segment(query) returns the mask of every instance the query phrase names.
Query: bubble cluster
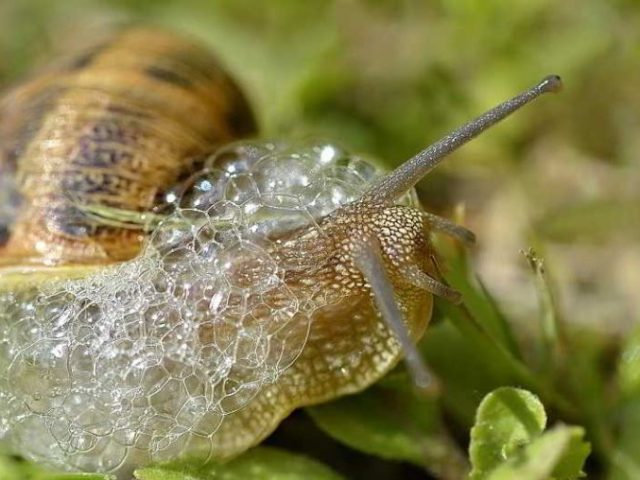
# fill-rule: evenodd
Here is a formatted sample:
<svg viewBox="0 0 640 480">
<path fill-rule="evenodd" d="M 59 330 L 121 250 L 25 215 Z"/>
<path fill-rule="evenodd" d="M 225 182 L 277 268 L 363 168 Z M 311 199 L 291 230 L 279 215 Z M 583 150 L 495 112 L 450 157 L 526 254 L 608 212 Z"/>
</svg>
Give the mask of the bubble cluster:
<svg viewBox="0 0 640 480">
<path fill-rule="evenodd" d="M 7 372 L 0 377 L 0 435 L 20 454 L 58 468 L 94 471 L 118 471 L 153 460 L 162 461 L 205 450 L 222 423 L 244 407 L 265 386 L 273 384 L 303 349 L 315 303 L 299 297 L 283 282 L 286 270 L 303 270 L 318 259 L 301 258 L 292 265 L 280 265 L 272 252 L 278 236 L 300 229 L 318 229 L 318 220 L 343 204 L 357 199 L 380 173 L 373 165 L 330 144 L 290 145 L 264 142 L 235 144 L 222 149 L 205 162 L 205 168 L 165 195 L 169 213 L 151 232 L 141 254 L 133 260 L 109 266 L 90 276 L 32 287 L 27 285 L 0 293 L 0 371 Z"/>
</svg>

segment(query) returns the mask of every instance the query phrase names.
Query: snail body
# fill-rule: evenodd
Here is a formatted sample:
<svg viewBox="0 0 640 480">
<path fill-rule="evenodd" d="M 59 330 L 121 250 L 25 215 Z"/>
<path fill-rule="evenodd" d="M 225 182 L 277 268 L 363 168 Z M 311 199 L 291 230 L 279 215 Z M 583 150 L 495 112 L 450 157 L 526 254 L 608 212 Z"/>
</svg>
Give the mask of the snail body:
<svg viewBox="0 0 640 480">
<path fill-rule="evenodd" d="M 242 96 L 220 69 L 198 50 L 197 68 L 183 73 L 183 41 L 167 39 L 166 46 L 142 45 L 155 53 L 153 66 L 175 73 L 163 74 L 159 84 L 189 85 L 189 93 L 202 77 L 202 101 L 178 105 L 165 119 L 150 83 L 139 95 L 129 95 L 139 78 L 120 90 L 98 89 L 103 103 L 79 99 L 63 102 L 73 114 L 64 109 L 35 127 L 21 118 L 0 128 L 1 132 L 23 132 L 1 162 L 3 174 L 15 171 L 20 202 L 2 252 L 0 274 L 0 368 L 8 374 L 0 379 L 1 435 L 22 455 L 63 469 L 128 473 L 137 465 L 187 456 L 218 460 L 233 457 L 264 439 L 291 410 L 361 390 L 389 371 L 404 356 L 418 386 L 429 380 L 413 343 L 425 330 L 431 313 L 433 293 L 455 301 L 458 294 L 439 282 L 429 233 L 437 229 L 470 241 L 470 232 L 421 210 L 411 195 L 411 188 L 442 156 L 537 96 L 556 87 L 557 81 L 551 77 L 431 146 L 390 174 L 330 144 L 291 145 L 277 142 L 244 142 L 214 147 L 251 131 L 254 123 Z M 114 150 L 131 154 L 97 171 L 71 161 L 82 149 L 88 123 L 70 119 L 75 116 L 92 119 L 108 117 L 119 136 Z M 116 37 L 111 48 L 131 37 L 153 35 L 161 45 L 165 34 L 134 30 Z M 136 50 L 113 59 L 139 68 Z M 104 106 L 119 103 L 127 94 L 126 111 L 105 113 Z M 95 53 L 75 62 L 88 68 L 106 53 Z M 159 215 L 152 211 L 160 194 L 171 205 Z M 133 125 L 149 134 L 139 144 L 130 139 Z M 132 120 L 133 105 L 154 114 Z M 40 78 L 30 88 L 40 91 L 51 81 Z M 176 70 L 168 68 L 180 43 Z M 111 184 L 110 176 L 137 181 Z M 55 129 L 59 117 L 67 137 Z M 38 195 L 32 188 L 46 182 Z M 34 111 L 50 108 L 48 101 Z"/>
</svg>

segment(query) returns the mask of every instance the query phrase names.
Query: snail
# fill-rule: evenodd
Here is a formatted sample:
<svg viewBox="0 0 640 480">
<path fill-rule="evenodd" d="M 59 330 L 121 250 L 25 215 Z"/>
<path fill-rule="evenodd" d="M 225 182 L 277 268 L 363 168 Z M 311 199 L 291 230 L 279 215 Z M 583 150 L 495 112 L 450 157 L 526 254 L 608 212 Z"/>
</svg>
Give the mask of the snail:
<svg viewBox="0 0 640 480">
<path fill-rule="evenodd" d="M 462 227 L 422 210 L 411 193 L 414 185 L 452 151 L 541 94 L 560 89 L 560 78 L 551 76 L 444 137 L 389 173 L 329 143 L 291 145 L 285 142 L 231 140 L 254 134 L 256 122 L 242 93 L 204 48 L 159 30 L 128 29 L 70 61 L 64 62 L 9 93 L 0 104 L 0 168 L 3 190 L 5 232 L 0 249 L 0 372 L 0 437 L 24 457 L 61 469 L 129 474 L 132 468 L 150 462 L 192 456 L 209 460 L 229 459 L 261 441 L 294 409 L 365 389 L 386 373 L 404 356 L 416 385 L 426 387 L 431 379 L 413 342 L 422 336 L 431 315 L 433 294 L 457 302 L 459 294 L 440 281 L 429 234 L 438 230 L 470 243 L 474 235 Z"/>
</svg>

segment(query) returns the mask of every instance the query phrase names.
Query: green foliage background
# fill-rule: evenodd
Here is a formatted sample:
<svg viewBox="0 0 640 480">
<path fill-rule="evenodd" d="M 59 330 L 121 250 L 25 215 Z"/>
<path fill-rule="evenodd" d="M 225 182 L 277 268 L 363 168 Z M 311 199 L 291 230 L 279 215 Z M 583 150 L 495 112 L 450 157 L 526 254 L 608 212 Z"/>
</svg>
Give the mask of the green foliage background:
<svg viewBox="0 0 640 480">
<path fill-rule="evenodd" d="M 55 55 L 82 47 L 82 40 L 121 23 L 154 23 L 190 34 L 209 44 L 244 86 L 255 107 L 264 136 L 295 137 L 310 135 L 331 139 L 349 148 L 395 165 L 464 120 L 528 86 L 547 73 L 561 74 L 567 87 L 561 95 L 543 99 L 453 155 L 444 166 L 419 185 L 420 198 L 431 210 L 449 216 L 456 215 L 479 236 L 479 243 L 467 255 L 454 245 L 441 241 L 451 283 L 464 292 L 472 320 L 449 305 L 439 305 L 433 325 L 423 343 L 424 352 L 443 384 L 441 397 L 427 401 L 415 399 L 402 380 L 392 380 L 358 396 L 310 412 L 323 431 L 352 447 L 372 455 L 410 462 L 441 478 L 459 478 L 468 467 L 464 453 L 477 407 L 485 394 L 503 385 L 522 386 L 538 395 L 547 409 L 550 426 L 560 422 L 583 426 L 593 451 L 585 468 L 591 478 L 640 479 L 640 294 L 640 166 L 638 156 L 640 141 L 640 3 L 630 0 L 510 0 L 402 0 L 268 0 L 200 0 L 96 1 L 0 0 L 0 85 L 9 85 Z M 378 409 L 384 412 L 392 404 L 414 415 L 372 425 L 367 422 Z M 552 473 L 509 473 L 507 464 L 495 478 L 548 478 Z M 533 245 L 546 261 L 543 265 L 518 253 Z M 339 467 L 348 478 L 372 478 L 369 471 Z M 342 427 L 363 411 L 359 434 Z M 14 478 L 27 478 L 23 465 L 7 459 L 6 468 L 17 468 Z M 343 455 L 337 443 L 322 448 L 327 458 Z M 388 479 L 407 472 L 389 467 L 377 470 Z M 582 434 L 553 434 L 569 445 Z M 225 478 L 209 471 L 200 478 Z M 522 442 L 532 445 L 541 432 Z M 145 479 L 186 477 L 153 476 L 153 471 Z M 380 435 L 383 448 L 375 446 L 376 435 Z M 352 438 L 373 439 L 364 445 Z"/>
</svg>

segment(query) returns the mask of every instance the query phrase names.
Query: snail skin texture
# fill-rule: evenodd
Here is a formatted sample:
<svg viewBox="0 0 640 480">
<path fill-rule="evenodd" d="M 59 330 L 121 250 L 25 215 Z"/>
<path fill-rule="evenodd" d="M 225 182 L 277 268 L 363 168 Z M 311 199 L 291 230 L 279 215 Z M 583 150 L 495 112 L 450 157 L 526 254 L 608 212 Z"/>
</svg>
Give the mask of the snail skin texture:
<svg viewBox="0 0 640 480">
<path fill-rule="evenodd" d="M 262 441 L 293 409 L 364 389 L 385 374 L 404 356 L 417 385 L 424 386 L 430 381 L 413 342 L 423 334 L 431 314 L 433 293 L 455 301 L 459 295 L 439 282 L 429 235 L 436 229 L 472 241 L 472 233 L 421 210 L 412 195 L 412 186 L 451 151 L 544 92 L 558 90 L 559 78 L 551 77 L 456 130 L 389 173 L 330 144 L 289 144 L 285 142 L 227 142 L 254 131 L 252 115 L 238 89 L 201 47 L 158 30 L 128 29 L 71 62 L 64 63 L 8 94 L 1 105 L 0 130 L 4 234 L 0 260 L 0 435 L 15 451 L 29 459 L 67 470 L 114 472 L 125 478 L 137 465 L 189 456 L 213 460 L 227 459 Z"/>
</svg>

